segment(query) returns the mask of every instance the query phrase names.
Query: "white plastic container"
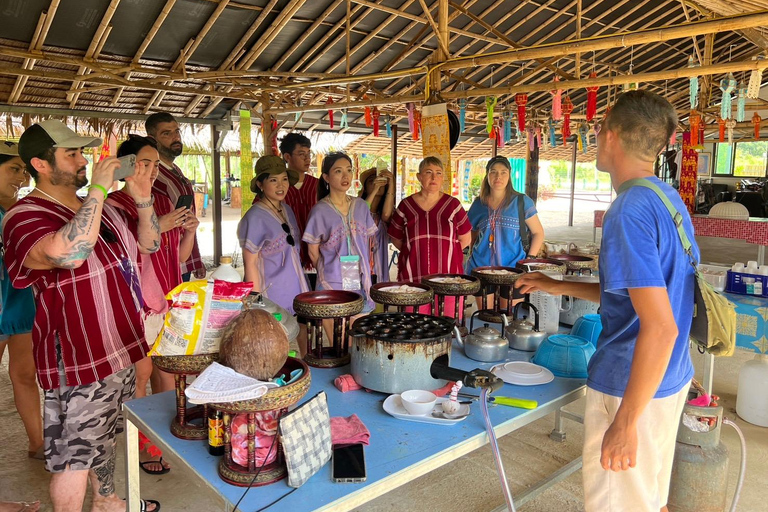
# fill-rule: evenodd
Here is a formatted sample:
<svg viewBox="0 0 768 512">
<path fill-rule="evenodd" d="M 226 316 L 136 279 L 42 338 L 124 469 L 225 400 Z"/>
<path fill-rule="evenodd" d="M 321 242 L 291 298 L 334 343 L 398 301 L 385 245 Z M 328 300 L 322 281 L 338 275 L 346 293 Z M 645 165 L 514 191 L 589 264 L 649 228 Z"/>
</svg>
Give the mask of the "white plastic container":
<svg viewBox="0 0 768 512">
<path fill-rule="evenodd" d="M 730 267 L 716 265 L 700 264 L 698 266 L 698 270 L 707 282 L 712 285 L 715 290 L 721 292 L 725 290 L 727 282 L 727 273 Z M 743 264 L 742 266 L 742 272 L 743 270 Z"/>
<path fill-rule="evenodd" d="M 569 301 L 564 308 L 562 304 L 563 301 L 561 296 L 552 295 L 544 292 L 537 291 L 530 294 L 529 298 L 530 302 L 538 309 L 539 315 L 539 329 L 551 334 L 558 333 L 561 312 L 566 312 L 571 310 L 573 303 Z M 558 273 L 544 271 L 543 273 L 554 279 L 563 280 L 563 275 Z"/>
<path fill-rule="evenodd" d="M 219 261 L 219 266 L 211 275 L 209 279 L 214 280 L 219 280 L 231 282 L 242 282 L 242 279 L 240 275 L 232 266 L 232 258 L 227 256 L 222 256 Z"/>
<path fill-rule="evenodd" d="M 768 427 L 768 354 L 757 354 L 754 359 L 746 362 L 740 370 L 737 395 L 736 410 L 737 414 L 747 422 L 764 427 Z"/>
<path fill-rule="evenodd" d="M 733 264 L 732 271 L 735 272 L 743 272 L 745 268 L 745 266 L 743 263 L 739 262 Z"/>
</svg>

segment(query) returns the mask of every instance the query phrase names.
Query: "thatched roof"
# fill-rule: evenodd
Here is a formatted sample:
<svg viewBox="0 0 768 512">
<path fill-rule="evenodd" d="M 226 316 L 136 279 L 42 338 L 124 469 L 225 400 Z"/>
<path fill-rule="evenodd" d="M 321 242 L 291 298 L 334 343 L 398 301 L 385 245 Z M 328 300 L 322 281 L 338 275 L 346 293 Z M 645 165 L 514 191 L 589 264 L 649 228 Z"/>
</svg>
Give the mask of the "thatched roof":
<svg viewBox="0 0 768 512">
<path fill-rule="evenodd" d="M 723 20 L 718 29 L 685 28 L 700 35 L 673 35 L 668 27 L 768 9 L 767 0 L 529 0 L 469 0 L 454 3 L 441 0 L 351 0 L 349 17 L 345 0 L 8 0 L 0 13 L 0 112 L 72 115 L 88 120 L 99 133 L 116 121 L 119 130 L 127 129 L 153 111 L 166 110 L 186 120 L 229 126 L 234 109 L 244 108 L 274 113 L 282 129 L 327 129 L 327 98 L 348 107 L 350 126 L 344 132 L 367 135 L 354 146 L 378 154 L 388 142 L 373 139 L 363 121 L 364 96 L 400 125 L 402 151 L 408 152 L 404 99 L 423 101 L 427 87 L 425 69 L 442 46 L 459 62 L 442 68 L 440 87 L 455 109 L 459 96 L 468 96 L 467 128 L 456 154 L 487 156 L 491 148 L 483 131 L 485 123 L 484 89 L 515 88 L 528 92 L 528 118 L 542 123 L 549 115 L 551 102 L 548 90 L 555 76 L 568 83 L 585 78 L 591 72 L 615 82 L 598 90 L 598 112 L 602 112 L 631 72 L 643 85 L 666 95 L 682 114 L 688 111 L 688 77 L 676 72 L 686 69 L 691 54 L 705 65 L 748 69 L 751 57 L 766 52 L 768 41 L 759 25 L 739 18 Z M 711 123 L 721 94 L 717 84 L 724 74 L 719 72 L 702 81 L 704 108 Z M 569 90 L 576 118 L 583 116 L 587 93 L 580 81 Z M 448 38 L 437 36 L 438 5 L 448 5 Z M 514 94 L 499 91 L 497 112 L 514 109 Z M 557 42 L 581 40 L 579 44 L 558 50 Z M 554 148 L 551 155 L 570 155 L 570 149 Z M 762 100 L 750 104 L 749 108 L 762 109 Z M 502 153 L 520 151 L 515 144 Z M 518 58 L 510 51 L 523 48 Z M 305 110 L 297 120 L 295 110 Z"/>
</svg>

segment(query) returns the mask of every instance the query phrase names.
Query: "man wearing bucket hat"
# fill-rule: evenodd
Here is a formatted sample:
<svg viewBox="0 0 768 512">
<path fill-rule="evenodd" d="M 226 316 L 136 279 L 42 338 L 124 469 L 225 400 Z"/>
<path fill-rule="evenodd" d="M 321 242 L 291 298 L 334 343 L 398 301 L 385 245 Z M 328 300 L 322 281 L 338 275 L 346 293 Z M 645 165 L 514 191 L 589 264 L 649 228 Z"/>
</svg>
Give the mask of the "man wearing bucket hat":
<svg viewBox="0 0 768 512">
<path fill-rule="evenodd" d="M 278 156 L 263 156 L 255 163 L 253 186 L 260 199 L 246 213 L 238 225 L 238 235 L 243 253 L 245 280 L 253 282 L 254 291 L 262 292 L 265 296 L 293 314 L 293 300 L 296 295 L 310 290 L 302 268 L 298 245 L 301 236 L 293 209 L 285 201 L 289 189 L 296 181 L 295 175 L 289 174 L 284 160 Z M 302 355 L 306 349 L 306 326 L 302 324 L 298 342 L 299 348 Z"/>
<path fill-rule="evenodd" d="M 49 120 L 30 126 L 20 137 L 19 153 L 37 187 L 8 211 L 2 226 L 6 246 L 5 261 L 14 288 L 34 287 L 36 307 L 33 341 L 38 378 L 45 391 L 44 420 L 45 468 L 52 473 L 50 489 L 54 510 L 81 510 L 89 479 L 93 490 L 94 510 L 125 510 L 125 503 L 115 495 L 114 477 L 117 424 L 122 402 L 131 396 L 134 386 L 134 363 L 144 357 L 144 336 L 141 316 L 142 300 L 137 263 L 138 253 L 150 253 L 159 249 L 159 229 L 152 205 L 150 167 L 137 162 L 135 174 L 125 179 L 133 182 L 132 195 L 139 213 L 137 241 L 115 209 L 104 203 L 120 161 L 108 157 L 94 166 L 86 197 L 81 200 L 75 192 L 88 184 L 83 148 L 100 146 L 102 139 L 79 136 L 60 121 Z M 148 512 L 159 509 L 159 504 L 146 502 Z"/>
<path fill-rule="evenodd" d="M 606 116 L 595 128 L 597 135 L 597 169 L 608 173 L 618 195 L 605 216 L 599 266 L 600 284 L 586 284 L 555 281 L 542 275 L 529 274 L 520 278 L 517 283 L 523 293 L 539 290 L 559 295 L 570 295 L 600 303 L 603 329 L 588 368 L 583 466 L 586 511 L 607 512 L 624 511 L 653 512 L 666 510 L 676 436 L 683 407 L 693 373 L 689 352 L 689 335 L 693 314 L 694 270 L 680 240 L 675 221 L 656 192 L 643 186 L 621 187 L 631 180 L 644 180 L 661 191 L 681 214 L 681 224 L 692 244 L 692 256 L 699 261 L 699 251 L 694 241 L 692 225 L 687 210 L 678 193 L 654 175 L 654 162 L 676 128 L 677 116 L 671 104 L 662 97 L 644 90 L 636 90 L 622 94 Z"/>
</svg>

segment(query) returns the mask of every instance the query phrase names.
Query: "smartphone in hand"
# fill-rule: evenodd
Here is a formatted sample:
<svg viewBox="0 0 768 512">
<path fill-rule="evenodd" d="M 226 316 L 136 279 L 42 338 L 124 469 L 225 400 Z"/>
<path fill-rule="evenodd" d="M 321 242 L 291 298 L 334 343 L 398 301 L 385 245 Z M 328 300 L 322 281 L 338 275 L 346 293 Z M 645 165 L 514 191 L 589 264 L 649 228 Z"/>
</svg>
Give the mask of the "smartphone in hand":
<svg viewBox="0 0 768 512">
<path fill-rule="evenodd" d="M 194 201 L 194 195 L 181 195 L 178 199 L 175 208 L 176 209 L 184 207 L 185 208 L 190 209 Z"/>
<path fill-rule="evenodd" d="M 114 172 L 114 181 L 122 180 L 135 174 L 136 155 L 130 154 L 132 155 L 127 155 L 117 158 L 121 165 Z"/>
</svg>

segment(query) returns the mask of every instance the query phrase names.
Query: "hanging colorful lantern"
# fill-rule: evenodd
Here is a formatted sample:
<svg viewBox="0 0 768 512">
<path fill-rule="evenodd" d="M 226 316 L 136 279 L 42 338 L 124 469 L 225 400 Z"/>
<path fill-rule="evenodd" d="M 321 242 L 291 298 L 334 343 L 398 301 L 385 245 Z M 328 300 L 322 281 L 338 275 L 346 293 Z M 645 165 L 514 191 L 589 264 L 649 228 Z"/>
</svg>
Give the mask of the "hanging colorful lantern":
<svg viewBox="0 0 768 512">
<path fill-rule="evenodd" d="M 588 124 L 585 122 L 579 124 L 579 128 L 578 131 L 579 135 L 578 142 L 578 148 L 583 154 L 587 154 L 587 148 L 588 144 L 587 135 L 589 128 Z"/>
<path fill-rule="evenodd" d="M 465 129 L 466 107 L 467 103 L 466 99 L 460 99 L 458 103 L 459 105 L 459 113 L 460 133 L 464 133 Z"/>
<path fill-rule="evenodd" d="M 676 144 L 677 130 L 674 130 L 671 135 L 669 141 L 669 145 L 674 145 Z"/>
<path fill-rule="evenodd" d="M 563 138 L 563 146 L 567 145 L 567 138 L 571 136 L 570 123 L 570 117 L 574 107 L 570 98 L 567 94 L 562 102 L 563 122 L 562 132 Z"/>
<path fill-rule="evenodd" d="M 760 139 L 761 121 L 761 116 L 756 112 L 755 111 L 752 118 L 752 122 L 754 126 L 754 137 L 755 141 Z"/>
<path fill-rule="evenodd" d="M 747 90 L 746 86 L 743 81 L 739 85 L 738 89 L 737 112 L 737 116 L 736 118 L 738 122 L 744 122 L 746 118 L 745 110 L 746 102 Z"/>
<path fill-rule="evenodd" d="M 536 141 L 540 149 L 542 146 L 542 130 L 541 126 L 536 126 L 535 132 L 536 136 Z M 534 149 L 536 148 L 531 148 Z"/>
<path fill-rule="evenodd" d="M 690 108 L 695 109 L 698 103 L 699 87 L 699 80 L 697 76 L 693 76 L 689 78 L 689 92 Z M 688 63 L 689 68 L 695 67 L 699 67 L 699 64 L 694 60 L 693 56 L 689 56 Z"/>
<path fill-rule="evenodd" d="M 732 119 L 728 119 L 726 123 L 727 135 L 729 145 L 733 142 L 733 131 L 736 126 L 736 120 Z"/>
<path fill-rule="evenodd" d="M 388 138 L 392 138 L 391 117 L 388 113 L 385 119 L 385 123 L 386 133 Z"/>
<path fill-rule="evenodd" d="M 342 110 L 342 114 L 340 124 L 340 128 L 344 129 L 349 127 L 348 122 L 348 113 L 347 109 L 343 109 L 345 110 Z"/>
<path fill-rule="evenodd" d="M 762 76 L 765 66 L 761 66 L 751 72 L 747 90 L 747 97 L 751 99 L 757 99 L 759 95 L 760 90 L 762 83 Z M 756 60 L 761 60 L 761 57 L 755 57 Z M 765 62 L 768 64 L 768 61 Z"/>
<path fill-rule="evenodd" d="M 272 130 L 271 135 L 271 147 L 273 155 L 279 155 L 278 148 L 277 138 L 278 134 L 278 123 L 276 119 L 273 119 L 271 123 Z"/>
<path fill-rule="evenodd" d="M 301 112 L 296 112 L 294 116 L 294 120 L 297 124 L 301 118 L 302 114 Z M 296 105 L 297 107 L 301 107 L 301 99 L 297 100 Z"/>
<path fill-rule="evenodd" d="M 512 136 L 512 127 L 513 115 L 511 111 L 505 111 L 502 116 L 504 121 L 503 128 L 503 138 L 505 142 L 511 142 Z"/>
<path fill-rule="evenodd" d="M 334 112 L 332 108 L 328 108 L 329 125 L 332 130 L 334 127 Z M 326 100 L 326 105 L 330 106 L 334 103 L 331 97 L 328 97 L 327 102 Z"/>
<path fill-rule="evenodd" d="M 502 132 L 502 128 L 500 126 L 496 125 L 494 126 L 494 130 L 496 137 L 497 147 L 500 148 L 504 148 L 505 146 L 505 140 Z"/>
<path fill-rule="evenodd" d="M 418 141 L 420 133 L 421 127 L 421 115 L 419 111 L 414 109 L 413 116 L 414 129 L 412 135 L 414 141 Z"/>
<path fill-rule="evenodd" d="M 722 92 L 721 109 L 720 117 L 724 119 L 730 119 L 732 116 L 732 100 L 731 93 L 739 86 L 732 73 L 729 73 L 726 78 L 722 79 L 720 83 L 720 88 Z"/>
<path fill-rule="evenodd" d="M 493 125 L 494 109 L 496 105 L 497 101 L 497 96 L 488 96 L 485 101 L 486 105 L 487 115 L 486 130 L 489 135 L 493 132 Z"/>
<path fill-rule="evenodd" d="M 366 106 L 364 110 L 364 119 L 366 127 L 372 127 L 373 123 L 372 112 L 370 107 Z"/>
<path fill-rule="evenodd" d="M 600 88 L 596 86 L 587 87 L 587 99 L 586 118 L 587 122 L 592 121 L 596 115 L 597 103 L 597 92 Z M 594 71 L 589 74 L 590 79 L 598 77 Z"/>
<path fill-rule="evenodd" d="M 550 147 L 554 148 L 556 145 L 556 133 L 554 124 L 554 120 L 550 117 L 548 120 L 548 133 L 549 137 Z"/>
<path fill-rule="evenodd" d="M 552 109 L 552 118 L 556 121 L 562 120 L 562 90 L 558 88 L 559 77 L 555 75 L 554 80 L 556 89 L 549 92 L 553 96 Z"/>
<path fill-rule="evenodd" d="M 379 123 L 380 113 L 377 107 L 374 107 L 372 112 L 373 122 L 373 135 L 376 137 L 380 136 L 379 135 L 379 127 L 380 129 Z"/>
<path fill-rule="evenodd" d="M 698 141 L 699 135 L 699 127 L 701 120 L 701 116 L 695 111 L 691 111 L 689 116 L 690 134 L 690 142 L 692 146 L 696 146 L 700 143 Z"/>
<path fill-rule="evenodd" d="M 726 120 L 721 117 L 718 117 L 719 135 L 719 141 L 720 143 L 725 142 L 725 136 Z"/>
<path fill-rule="evenodd" d="M 518 93 L 515 97 L 515 101 L 517 106 L 518 130 L 523 131 L 525 130 L 526 124 L 525 120 L 526 118 L 526 106 L 528 99 L 528 95 L 523 93 Z"/>
<path fill-rule="evenodd" d="M 409 130 L 412 134 L 413 133 L 415 129 L 414 118 L 414 104 L 410 102 L 406 104 L 406 108 L 408 113 Z"/>
</svg>

